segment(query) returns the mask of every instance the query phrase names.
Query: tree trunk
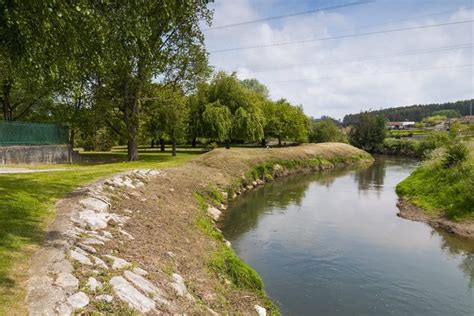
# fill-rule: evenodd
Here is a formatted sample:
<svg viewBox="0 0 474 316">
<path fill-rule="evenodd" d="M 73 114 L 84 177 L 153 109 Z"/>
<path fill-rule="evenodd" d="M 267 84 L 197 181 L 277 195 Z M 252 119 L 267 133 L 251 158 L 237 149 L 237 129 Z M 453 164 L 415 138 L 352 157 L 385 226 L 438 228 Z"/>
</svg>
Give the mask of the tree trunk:
<svg viewBox="0 0 474 316">
<path fill-rule="evenodd" d="M 172 156 L 176 156 L 176 139 L 175 130 L 173 130 L 172 135 Z"/>
<path fill-rule="evenodd" d="M 160 152 L 165 152 L 165 143 L 163 138 L 159 138 L 160 146 Z"/>
<path fill-rule="evenodd" d="M 155 142 L 153 138 L 151 141 L 151 148 L 154 148 Z"/>
<path fill-rule="evenodd" d="M 226 149 L 230 149 L 230 142 L 231 141 L 227 140 L 225 142 L 225 147 Z"/>
<path fill-rule="evenodd" d="M 12 85 L 10 80 L 7 79 L 3 81 L 2 94 L 2 102 L 4 118 L 5 121 L 12 121 L 13 119 L 13 111 L 11 105 L 10 94 Z"/>
<path fill-rule="evenodd" d="M 71 131 L 69 141 L 69 145 L 68 152 L 69 156 L 68 159 L 69 163 L 72 163 L 73 161 L 73 153 L 75 138 L 75 129 L 73 128 L 71 128 Z"/>
<path fill-rule="evenodd" d="M 127 100 L 125 106 L 125 120 L 127 132 L 127 141 L 128 161 L 138 161 L 138 150 L 137 137 L 139 125 L 138 116 L 138 100 L 132 97 Z"/>
<path fill-rule="evenodd" d="M 281 138 L 282 137 L 278 136 L 278 144 L 281 148 L 282 145 Z"/>
<path fill-rule="evenodd" d="M 196 137 L 193 137 L 192 142 L 192 147 L 195 148 L 196 146 Z"/>
<path fill-rule="evenodd" d="M 261 146 L 264 147 L 266 146 L 266 139 L 264 138 L 262 138 L 261 142 Z"/>
</svg>

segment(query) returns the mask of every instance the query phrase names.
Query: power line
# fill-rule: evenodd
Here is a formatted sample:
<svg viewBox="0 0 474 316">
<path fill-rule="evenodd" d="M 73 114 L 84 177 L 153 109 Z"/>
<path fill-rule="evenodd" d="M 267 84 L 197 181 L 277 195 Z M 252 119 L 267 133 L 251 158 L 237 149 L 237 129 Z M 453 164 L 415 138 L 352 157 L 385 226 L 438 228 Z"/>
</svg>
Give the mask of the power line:
<svg viewBox="0 0 474 316">
<path fill-rule="evenodd" d="M 379 34 L 393 33 L 411 30 L 432 28 L 437 27 L 452 25 L 456 25 L 474 22 L 474 20 L 464 20 L 462 21 L 458 21 L 442 23 L 436 24 L 424 25 L 416 27 L 409 27 L 394 29 L 361 33 L 341 35 L 337 36 L 326 37 L 313 39 L 294 41 L 282 42 L 251 46 L 239 47 L 223 49 L 208 51 L 211 53 L 216 53 L 234 51 L 250 49 L 270 47 L 288 45 L 305 43 L 338 39 L 350 38 L 357 37 L 367 36 Z"/>
<path fill-rule="evenodd" d="M 267 82 L 266 84 L 275 83 L 301 82 L 307 81 L 311 81 L 325 79 L 341 79 L 358 77 L 373 76 L 389 74 L 407 73 L 423 71 L 432 70 L 442 69 L 457 68 L 474 67 L 474 64 L 464 64 L 460 65 L 443 66 L 435 67 L 429 67 L 416 69 L 412 69 L 403 71 L 389 72 L 381 72 L 362 75 L 344 76 L 343 77 L 339 76 L 331 76 L 315 78 L 309 78 L 289 80 L 284 80 Z"/>
<path fill-rule="evenodd" d="M 290 64 L 273 67 L 269 67 L 257 69 L 249 72 L 254 73 L 260 73 L 265 72 L 282 70 L 312 65 L 336 65 L 345 63 L 349 63 L 363 61 L 380 59 L 397 57 L 402 56 L 407 56 L 423 54 L 429 54 L 461 49 L 472 48 L 474 44 L 471 43 L 467 44 L 454 45 L 434 48 L 427 48 L 407 51 L 403 51 L 388 55 L 381 55 L 363 56 L 354 58 L 346 59 L 335 59 L 328 61 L 324 62 L 318 61 L 307 62 L 298 64 Z M 242 67 L 252 68 L 251 66 L 247 66 L 239 66 L 236 68 L 244 68 Z"/>
<path fill-rule="evenodd" d="M 208 31 L 227 28 L 257 23 L 267 21 L 303 15 L 305 15 L 317 12 L 334 10 L 338 9 L 370 3 L 375 1 L 373 0 L 363 0 L 365 1 L 360 1 L 331 6 L 304 11 L 287 14 L 275 16 L 266 17 L 264 18 L 246 21 L 230 24 L 220 25 L 208 28 L 202 31 Z"/>
</svg>

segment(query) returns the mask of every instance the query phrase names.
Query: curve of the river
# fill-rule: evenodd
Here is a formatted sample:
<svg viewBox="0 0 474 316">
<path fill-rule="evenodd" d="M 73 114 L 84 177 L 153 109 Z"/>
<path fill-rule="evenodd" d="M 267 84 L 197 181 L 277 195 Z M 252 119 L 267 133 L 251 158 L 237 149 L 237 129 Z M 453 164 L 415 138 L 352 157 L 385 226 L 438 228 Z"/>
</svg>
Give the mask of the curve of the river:
<svg viewBox="0 0 474 316">
<path fill-rule="evenodd" d="M 398 218 L 397 214 L 395 186 L 415 168 L 416 161 L 398 158 L 378 157 L 373 166 L 361 169 L 347 169 L 293 177 L 270 184 L 238 199 L 231 204 L 222 225 L 224 234 L 240 257 L 258 271 L 265 283 L 267 292 L 286 315 L 474 315 L 474 243 L 436 230 L 425 224 Z"/>
</svg>

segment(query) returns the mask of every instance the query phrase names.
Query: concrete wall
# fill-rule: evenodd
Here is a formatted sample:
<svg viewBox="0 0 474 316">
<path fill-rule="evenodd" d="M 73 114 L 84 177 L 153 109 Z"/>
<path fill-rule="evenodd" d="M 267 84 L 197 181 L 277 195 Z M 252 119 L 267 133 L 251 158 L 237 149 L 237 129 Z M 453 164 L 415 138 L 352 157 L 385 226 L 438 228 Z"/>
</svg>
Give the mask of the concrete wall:
<svg viewBox="0 0 474 316">
<path fill-rule="evenodd" d="M 66 163 L 70 162 L 72 153 L 69 145 L 39 145 L 35 146 L 10 146 L 0 147 L 0 165 L 11 164 L 43 164 Z"/>
</svg>

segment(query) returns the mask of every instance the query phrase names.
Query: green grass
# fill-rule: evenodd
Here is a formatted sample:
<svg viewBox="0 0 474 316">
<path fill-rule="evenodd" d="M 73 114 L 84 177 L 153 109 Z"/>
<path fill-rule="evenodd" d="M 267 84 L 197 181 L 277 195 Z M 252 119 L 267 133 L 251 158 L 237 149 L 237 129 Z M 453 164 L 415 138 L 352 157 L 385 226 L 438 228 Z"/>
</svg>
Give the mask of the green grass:
<svg viewBox="0 0 474 316">
<path fill-rule="evenodd" d="M 410 176 L 397 185 L 396 189 L 398 194 L 424 210 L 427 214 L 434 215 L 443 215 L 455 221 L 460 221 L 474 218 L 474 145 L 470 144 L 470 157 L 467 161 L 459 165 L 448 168 L 443 167 L 442 160 L 442 156 L 438 155 L 420 165 Z"/>
<path fill-rule="evenodd" d="M 147 152 L 140 154 L 140 162 L 126 162 L 126 152 L 109 152 L 107 153 L 88 153 L 81 156 L 90 162 L 67 165 L 22 166 L 36 169 L 49 168 L 67 168 L 67 171 L 47 172 L 24 174 L 0 174 L 0 194 L 1 198 L 0 209 L 0 315 L 23 306 L 24 293 L 21 284 L 27 276 L 27 261 L 34 246 L 40 244 L 44 237 L 44 231 L 47 225 L 54 216 L 54 203 L 79 186 L 118 172 L 139 168 L 160 168 L 176 166 L 196 156 L 196 152 L 184 152 L 173 158 L 170 153 Z"/>
</svg>

